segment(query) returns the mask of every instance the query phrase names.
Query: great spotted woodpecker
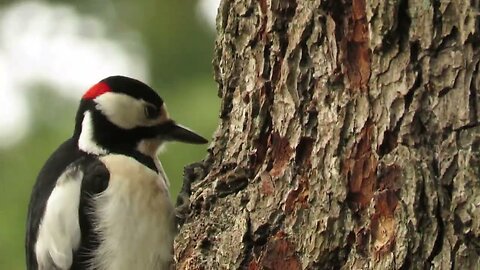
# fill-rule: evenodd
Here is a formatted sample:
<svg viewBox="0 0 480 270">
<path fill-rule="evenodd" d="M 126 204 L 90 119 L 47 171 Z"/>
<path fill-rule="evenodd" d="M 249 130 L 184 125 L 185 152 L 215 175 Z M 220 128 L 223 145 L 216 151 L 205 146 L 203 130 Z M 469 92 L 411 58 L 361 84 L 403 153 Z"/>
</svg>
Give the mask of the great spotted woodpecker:
<svg viewBox="0 0 480 270">
<path fill-rule="evenodd" d="M 190 130 L 175 123 L 170 117 L 163 101 L 153 89 L 138 80 L 121 76 L 111 76 L 97 83 L 84 94 L 80 102 L 73 136 L 60 145 L 48 159 L 39 174 L 33 189 L 28 211 L 26 238 L 27 269 L 106 269 L 118 270 L 127 269 L 168 269 L 172 259 L 174 228 L 174 210 L 169 196 L 168 181 L 157 155 L 158 148 L 166 141 L 174 140 L 189 143 L 202 144 L 208 141 Z"/>
</svg>

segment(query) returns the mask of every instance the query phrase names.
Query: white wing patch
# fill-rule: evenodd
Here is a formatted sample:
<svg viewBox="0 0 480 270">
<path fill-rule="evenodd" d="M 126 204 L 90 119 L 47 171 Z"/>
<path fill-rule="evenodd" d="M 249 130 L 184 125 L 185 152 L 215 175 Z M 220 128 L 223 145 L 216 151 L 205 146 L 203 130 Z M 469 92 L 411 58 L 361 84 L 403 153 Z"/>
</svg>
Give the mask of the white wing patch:
<svg viewBox="0 0 480 270">
<path fill-rule="evenodd" d="M 38 237 L 35 248 L 39 269 L 59 269 L 66 270 L 70 268 L 73 258 L 73 251 L 79 247 L 81 239 L 78 211 L 80 198 L 81 181 L 84 173 L 76 167 L 69 166 L 59 178 L 47 202 L 45 213 L 41 222 L 39 229 Z"/>
</svg>

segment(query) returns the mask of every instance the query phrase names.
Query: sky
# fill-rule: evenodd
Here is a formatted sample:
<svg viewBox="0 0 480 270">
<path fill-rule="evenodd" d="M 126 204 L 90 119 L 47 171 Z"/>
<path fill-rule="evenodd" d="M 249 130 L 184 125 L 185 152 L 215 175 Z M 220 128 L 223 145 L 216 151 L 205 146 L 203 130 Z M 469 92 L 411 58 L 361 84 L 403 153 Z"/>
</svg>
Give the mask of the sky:
<svg viewBox="0 0 480 270">
<path fill-rule="evenodd" d="M 148 83 L 149 79 L 148 61 L 146 55 L 148 55 L 137 33 L 128 30 L 119 37 L 112 37 L 107 34 L 105 20 L 79 13 L 73 6 L 29 1 L 12 4 L 0 12 L 0 149 L 14 146 L 28 135 L 32 119 L 28 97 L 29 92 L 34 90 L 34 85 L 39 83 L 47 86 L 67 98 L 77 101 L 84 91 L 103 78 L 113 74 L 120 74 L 133 77 Z M 216 13 L 220 0 L 201 0 L 198 5 L 199 20 L 204 20 L 214 30 Z"/>
</svg>

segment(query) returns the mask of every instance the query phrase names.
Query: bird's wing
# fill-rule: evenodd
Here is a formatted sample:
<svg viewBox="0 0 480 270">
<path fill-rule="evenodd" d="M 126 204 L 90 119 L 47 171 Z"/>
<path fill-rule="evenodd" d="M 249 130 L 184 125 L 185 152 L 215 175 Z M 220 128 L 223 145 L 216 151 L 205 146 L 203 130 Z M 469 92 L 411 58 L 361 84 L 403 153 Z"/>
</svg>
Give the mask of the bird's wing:
<svg viewBox="0 0 480 270">
<path fill-rule="evenodd" d="M 45 212 L 47 202 L 52 192 L 56 185 L 57 181 L 68 166 L 82 158 L 85 154 L 79 151 L 75 140 L 69 139 L 60 145 L 52 154 L 48 159 L 40 171 L 33 187 L 28 209 L 25 240 L 27 270 L 35 270 L 39 269 L 35 252 L 35 248 L 38 237 L 40 224 Z"/>
<path fill-rule="evenodd" d="M 81 237 L 78 214 L 78 210 L 80 199 L 80 193 L 83 174 L 78 161 L 68 166 L 66 170 L 59 177 L 48 199 L 45 210 L 38 232 L 38 237 L 35 246 L 35 251 L 39 269 L 69 269 L 73 260 L 73 255 L 72 251 L 80 246 Z"/>
<path fill-rule="evenodd" d="M 92 220 L 90 216 L 91 211 L 90 202 L 92 197 L 106 189 L 108 185 L 109 176 L 108 171 L 104 165 L 97 158 L 82 158 L 68 167 L 65 171 L 58 179 L 56 185 L 48 199 L 44 216 L 40 225 L 38 237 L 35 248 L 39 267 L 39 269 L 70 269 L 77 265 L 84 264 L 88 256 L 87 251 L 91 249 Z"/>
</svg>

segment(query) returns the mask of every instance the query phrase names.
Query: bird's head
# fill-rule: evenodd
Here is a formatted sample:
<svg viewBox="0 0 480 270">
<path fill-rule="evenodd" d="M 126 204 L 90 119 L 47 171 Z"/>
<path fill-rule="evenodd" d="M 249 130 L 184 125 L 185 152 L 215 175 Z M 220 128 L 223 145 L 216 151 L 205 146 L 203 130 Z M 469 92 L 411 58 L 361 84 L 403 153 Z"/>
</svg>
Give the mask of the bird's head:
<svg viewBox="0 0 480 270">
<path fill-rule="evenodd" d="M 104 79 L 90 88 L 83 96 L 77 113 L 74 137 L 78 139 L 79 148 L 86 152 L 94 154 L 101 154 L 118 151 L 126 151 L 135 149 L 149 155 L 154 155 L 162 143 L 166 141 L 178 141 L 196 144 L 202 144 L 208 142 L 205 138 L 178 124 L 170 118 L 166 107 L 160 96 L 149 86 L 137 80 L 122 76 L 113 76 Z"/>
</svg>

